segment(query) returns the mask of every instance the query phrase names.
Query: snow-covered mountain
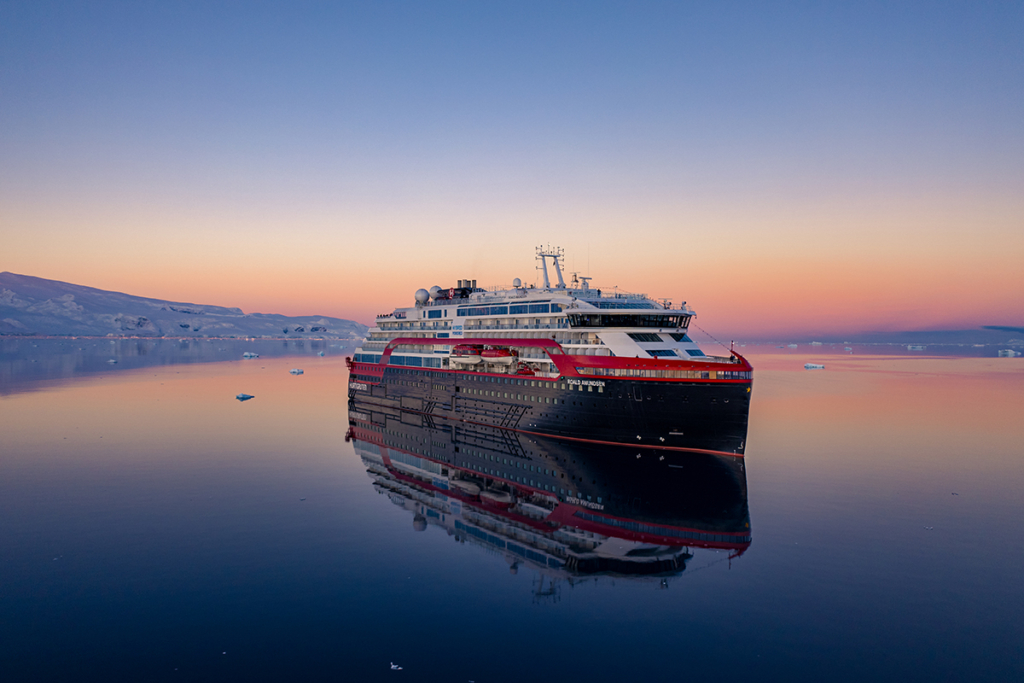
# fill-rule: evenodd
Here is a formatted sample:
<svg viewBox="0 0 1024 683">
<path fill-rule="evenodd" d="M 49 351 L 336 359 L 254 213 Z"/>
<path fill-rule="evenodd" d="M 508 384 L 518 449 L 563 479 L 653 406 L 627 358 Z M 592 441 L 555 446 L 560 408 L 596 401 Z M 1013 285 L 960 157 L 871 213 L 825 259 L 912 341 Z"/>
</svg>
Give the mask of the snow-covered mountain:
<svg viewBox="0 0 1024 683">
<path fill-rule="evenodd" d="M 288 316 L 273 314 L 245 314 L 241 309 L 158 300 L 2 271 L 0 275 L 0 335 L 155 336 L 180 337 L 321 337 L 341 339 L 361 339 L 368 327 L 354 321 L 324 316 Z"/>
</svg>

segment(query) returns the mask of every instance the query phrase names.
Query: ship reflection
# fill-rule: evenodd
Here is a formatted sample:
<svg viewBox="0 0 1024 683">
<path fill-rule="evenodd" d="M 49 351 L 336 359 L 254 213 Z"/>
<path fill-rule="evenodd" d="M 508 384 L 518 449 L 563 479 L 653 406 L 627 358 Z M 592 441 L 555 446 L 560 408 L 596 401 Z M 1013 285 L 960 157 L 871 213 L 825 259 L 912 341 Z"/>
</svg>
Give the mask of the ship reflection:
<svg viewBox="0 0 1024 683">
<path fill-rule="evenodd" d="M 666 588 L 671 577 L 680 575 L 697 552 L 720 551 L 728 561 L 743 554 L 751 543 L 744 460 L 738 457 L 589 445 L 535 437 L 490 427 L 437 424 L 418 414 L 393 411 L 389 415 L 350 411 L 349 437 L 379 493 L 387 495 L 393 503 L 409 511 L 415 531 L 436 525 L 458 542 L 481 546 L 504 556 L 513 574 L 523 566 L 537 570 L 536 595 L 557 598 L 556 583 L 563 580 L 573 583 L 605 576 L 649 581 Z"/>
</svg>

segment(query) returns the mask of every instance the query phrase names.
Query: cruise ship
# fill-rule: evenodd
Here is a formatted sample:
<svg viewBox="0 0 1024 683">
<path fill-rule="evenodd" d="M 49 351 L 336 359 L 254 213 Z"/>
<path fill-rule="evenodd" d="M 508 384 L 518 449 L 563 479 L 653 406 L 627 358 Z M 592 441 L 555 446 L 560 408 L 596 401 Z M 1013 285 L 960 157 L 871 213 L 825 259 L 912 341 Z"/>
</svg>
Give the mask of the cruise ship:
<svg viewBox="0 0 1024 683">
<path fill-rule="evenodd" d="M 552 579 L 578 580 L 607 575 L 637 580 L 670 578 L 682 572 L 696 550 L 726 551 L 731 559 L 742 555 L 752 544 L 744 459 L 730 456 L 684 453 L 668 449 L 657 451 L 567 441 L 446 421 L 435 422 L 420 414 L 386 409 L 381 415 L 350 411 L 347 440 L 351 440 L 377 491 L 413 514 L 412 527 L 417 531 L 439 526 L 457 542 L 477 545 L 505 556 L 512 570 L 524 565 Z"/>
<path fill-rule="evenodd" d="M 417 290 L 413 305 L 379 315 L 361 347 L 349 359 L 349 400 L 353 406 L 393 408 L 443 419 L 570 440 L 744 455 L 752 377 L 752 365 L 731 348 L 726 355 L 708 355 L 687 332 L 695 313 L 687 304 L 591 286 L 590 278 L 573 275 L 567 284 L 562 275 L 563 250 L 537 248 L 542 283 L 526 286 L 517 278 L 510 287 L 478 287 L 476 280 L 458 279 L 453 286 Z"/>
</svg>

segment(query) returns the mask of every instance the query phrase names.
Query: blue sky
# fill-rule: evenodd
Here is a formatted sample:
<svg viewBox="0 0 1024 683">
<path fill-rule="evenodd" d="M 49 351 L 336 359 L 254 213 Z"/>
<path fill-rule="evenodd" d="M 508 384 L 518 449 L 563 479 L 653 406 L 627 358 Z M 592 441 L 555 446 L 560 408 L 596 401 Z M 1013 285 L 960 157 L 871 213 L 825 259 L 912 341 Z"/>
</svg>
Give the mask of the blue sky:
<svg viewBox="0 0 1024 683">
<path fill-rule="evenodd" d="M 6 268 L 68 278 L 115 271 L 76 266 L 86 240 L 119 245 L 117 260 L 145 257 L 152 284 L 169 296 L 175 260 L 200 250 L 232 268 L 231 240 L 248 231 L 269 246 L 247 259 L 266 263 L 294 242 L 305 250 L 344 231 L 360 245 L 367 230 L 411 241 L 444 229 L 525 230 L 523 246 L 543 237 L 614 258 L 622 230 L 668 238 L 675 230 L 719 233 L 779 255 L 811 239 L 843 245 L 857 227 L 843 217 L 860 215 L 868 237 L 934 234 L 949 256 L 965 237 L 1012 241 L 1021 221 L 1024 178 L 1024 5 L 1017 3 L 144 3 L 1 3 L 0 18 L 0 229 L 15 238 Z M 473 262 L 502 268 L 489 254 L 504 245 L 485 236 Z M 169 244 L 147 244 L 138 231 L 164 234 Z M 941 218 L 900 223 L 898 217 L 931 215 Z M 914 239 L 896 237 L 894 248 L 907 250 Z M 941 215 L 977 217 L 944 224 Z M 663 263 L 655 281 L 672 276 Z M 130 284 L 143 273 L 123 271 Z"/>
</svg>

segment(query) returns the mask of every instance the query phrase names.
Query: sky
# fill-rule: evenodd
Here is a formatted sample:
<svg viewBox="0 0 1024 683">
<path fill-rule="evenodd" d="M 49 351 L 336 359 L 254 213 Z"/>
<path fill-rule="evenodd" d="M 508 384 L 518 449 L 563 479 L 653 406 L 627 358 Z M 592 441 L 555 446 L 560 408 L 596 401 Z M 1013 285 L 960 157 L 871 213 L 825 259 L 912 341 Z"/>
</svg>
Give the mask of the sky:
<svg viewBox="0 0 1024 683">
<path fill-rule="evenodd" d="M 884 330 L 959 329 L 1024 321 L 1024 3 L 462 2 L 0 2 L 0 270 L 171 300 L 240 307 L 249 312 L 332 315 L 371 324 L 375 314 L 412 304 L 414 290 L 473 277 L 482 286 L 537 281 L 535 246 L 563 246 L 569 269 L 593 276 L 594 285 L 689 302 L 702 328 L 722 337 L 746 338 Z"/>
</svg>

